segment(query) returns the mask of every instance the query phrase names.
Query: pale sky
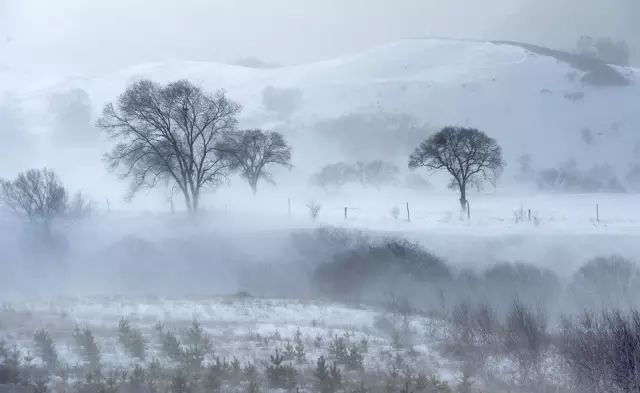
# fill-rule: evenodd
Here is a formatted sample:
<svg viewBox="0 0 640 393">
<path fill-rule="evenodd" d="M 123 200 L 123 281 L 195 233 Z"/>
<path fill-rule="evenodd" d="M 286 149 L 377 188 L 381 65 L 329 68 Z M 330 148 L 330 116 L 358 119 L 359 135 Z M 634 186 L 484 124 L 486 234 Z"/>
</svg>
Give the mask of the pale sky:
<svg viewBox="0 0 640 393">
<path fill-rule="evenodd" d="M 364 49 L 406 37 L 435 36 L 481 39 L 513 39 L 557 47 L 569 47 L 580 34 L 604 34 L 627 39 L 634 48 L 639 46 L 640 0 L 321 0 L 14 0 L 0 0 L 0 64 L 72 69 L 82 72 L 100 72 L 138 63 L 170 59 L 230 61 L 240 57 L 255 56 L 267 61 L 282 63 L 299 63 L 328 58 Z"/>
</svg>

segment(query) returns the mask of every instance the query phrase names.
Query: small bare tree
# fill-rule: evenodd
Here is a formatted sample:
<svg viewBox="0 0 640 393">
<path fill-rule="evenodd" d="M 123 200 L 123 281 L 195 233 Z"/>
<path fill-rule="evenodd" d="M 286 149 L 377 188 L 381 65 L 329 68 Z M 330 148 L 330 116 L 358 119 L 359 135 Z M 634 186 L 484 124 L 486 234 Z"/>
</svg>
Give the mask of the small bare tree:
<svg viewBox="0 0 640 393">
<path fill-rule="evenodd" d="M 120 168 L 122 177 L 131 179 L 131 196 L 143 187 L 152 188 L 162 182 L 179 190 L 183 195 L 187 209 L 193 214 L 198 210 L 201 191 L 205 187 L 219 185 L 226 177 L 228 165 L 216 152 L 215 146 L 223 132 L 231 131 L 236 125 L 240 106 L 228 99 L 222 89 L 211 95 L 185 80 L 169 83 L 165 87 L 146 79 L 133 84 L 120 96 L 116 104 L 109 104 L 104 108 L 103 115 L 97 124 L 117 143 L 105 157 L 112 169 Z"/>
<path fill-rule="evenodd" d="M 316 221 L 319 215 L 322 206 L 318 203 L 314 201 L 313 201 L 306 205 L 309 210 L 309 213 L 312 220 L 314 222 Z"/>
<path fill-rule="evenodd" d="M 447 127 L 422 142 L 409 159 L 409 168 L 413 169 L 424 167 L 433 171 L 446 169 L 452 177 L 449 188 L 458 188 L 460 193 L 460 202 L 462 210 L 466 209 L 467 203 L 466 194 L 467 186 L 471 184 L 479 185 L 484 181 L 488 181 L 494 184 L 504 165 L 501 148 L 496 141 L 477 129 L 456 127 Z"/>
<path fill-rule="evenodd" d="M 291 149 L 281 134 L 277 132 L 267 132 L 257 129 L 225 133 L 224 139 L 216 145 L 217 152 L 228 162 L 231 169 L 240 171 L 242 176 L 246 178 L 254 194 L 256 193 L 259 180 L 263 179 L 270 183 L 275 184 L 271 173 L 267 171 L 267 166 L 278 165 L 291 168 Z"/>
<path fill-rule="evenodd" d="M 14 181 L 0 180 L 0 198 L 4 205 L 19 213 L 26 215 L 31 222 L 39 222 L 48 227 L 53 219 L 63 216 L 66 212 L 68 195 L 67 191 L 55 173 L 45 168 L 40 170 L 36 169 L 31 169 L 18 175 Z"/>
<path fill-rule="evenodd" d="M 75 193 L 68 205 L 66 213 L 67 217 L 73 219 L 83 219 L 88 217 L 92 215 L 94 202 L 88 198 L 85 194 L 80 191 Z"/>
</svg>

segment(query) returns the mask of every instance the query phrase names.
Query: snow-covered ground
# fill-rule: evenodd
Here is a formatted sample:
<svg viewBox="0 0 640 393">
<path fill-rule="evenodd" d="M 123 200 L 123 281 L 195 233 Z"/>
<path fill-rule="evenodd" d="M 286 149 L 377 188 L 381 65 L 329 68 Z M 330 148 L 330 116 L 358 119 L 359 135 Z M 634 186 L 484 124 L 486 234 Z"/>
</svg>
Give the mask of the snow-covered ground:
<svg viewBox="0 0 640 393">
<path fill-rule="evenodd" d="M 398 354 L 402 355 L 407 366 L 422 372 L 437 371 L 450 378 L 452 364 L 439 356 L 434 349 L 435 341 L 429 338 L 428 332 L 434 329 L 434 322 L 426 317 L 410 316 L 409 326 L 415 341 L 412 356 L 407 356 L 407 349 L 393 348 L 391 336 L 377 327 L 379 319 L 393 320 L 391 314 L 366 306 L 280 299 L 261 299 L 244 297 L 192 298 L 104 298 L 53 299 L 5 304 L 0 311 L 0 338 L 4 338 L 8 347 L 16 346 L 24 354 L 37 354 L 33 336 L 36 329 L 45 329 L 51 337 L 61 358 L 69 365 L 80 364 L 84 361 L 72 337 L 75 326 L 90 328 L 100 349 L 102 364 L 107 368 L 129 368 L 141 360 L 129 356 L 118 340 L 118 322 L 123 318 L 129 320 L 132 327 L 140 330 L 147 344 L 146 361 L 156 358 L 166 365 L 173 363 L 161 349 L 159 323 L 165 331 L 173 331 L 181 341 L 194 320 L 198 321 L 212 340 L 213 349 L 204 360 L 211 363 L 216 358 L 231 360 L 236 357 L 244 364 L 251 363 L 262 369 L 276 349 L 282 352 L 288 343 L 294 343 L 295 332 L 300 331 L 306 354 L 305 360 L 297 363 L 298 368 L 312 368 L 320 355 L 330 358 L 328 349 L 335 338 L 342 337 L 348 345 L 365 346 L 365 367 L 370 370 L 385 370 Z"/>
</svg>

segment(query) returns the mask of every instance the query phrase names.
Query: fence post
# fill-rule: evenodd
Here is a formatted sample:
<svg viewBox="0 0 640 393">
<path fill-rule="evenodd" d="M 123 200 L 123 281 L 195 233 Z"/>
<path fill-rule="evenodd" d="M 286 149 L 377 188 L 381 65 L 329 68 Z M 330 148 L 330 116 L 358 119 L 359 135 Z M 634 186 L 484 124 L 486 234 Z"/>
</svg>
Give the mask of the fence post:
<svg viewBox="0 0 640 393">
<path fill-rule="evenodd" d="M 348 218 L 348 208 L 346 207 L 344 207 L 344 219 L 347 220 Z"/>
<path fill-rule="evenodd" d="M 599 204 L 596 204 L 596 219 L 598 223 L 599 221 Z"/>
<path fill-rule="evenodd" d="M 407 221 L 410 222 L 411 222 L 411 218 L 410 213 L 409 204 L 410 203 L 406 202 Z"/>
<path fill-rule="evenodd" d="M 528 220 L 530 223 L 531 219 L 531 209 L 528 209 Z"/>
</svg>

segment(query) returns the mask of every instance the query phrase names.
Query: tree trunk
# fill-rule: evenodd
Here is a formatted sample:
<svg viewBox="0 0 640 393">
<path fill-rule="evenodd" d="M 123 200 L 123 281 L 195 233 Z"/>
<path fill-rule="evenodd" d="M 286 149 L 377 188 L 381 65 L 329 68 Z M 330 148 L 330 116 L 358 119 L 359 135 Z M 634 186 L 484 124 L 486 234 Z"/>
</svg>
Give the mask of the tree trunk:
<svg viewBox="0 0 640 393">
<path fill-rule="evenodd" d="M 461 211 L 466 211 L 467 209 L 466 189 L 466 185 L 465 184 L 461 184 L 460 187 L 460 199 Z"/>
<path fill-rule="evenodd" d="M 188 211 L 191 212 L 193 211 L 193 207 L 192 203 L 191 198 L 187 190 L 182 190 L 185 201 L 185 204 Z"/>
<path fill-rule="evenodd" d="M 192 213 L 196 214 L 199 209 L 199 190 L 196 190 L 192 196 Z"/>
<path fill-rule="evenodd" d="M 257 187 L 258 179 L 251 179 L 249 182 L 252 192 L 254 196 L 257 194 Z"/>
</svg>

